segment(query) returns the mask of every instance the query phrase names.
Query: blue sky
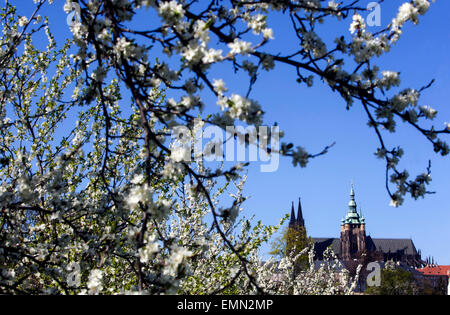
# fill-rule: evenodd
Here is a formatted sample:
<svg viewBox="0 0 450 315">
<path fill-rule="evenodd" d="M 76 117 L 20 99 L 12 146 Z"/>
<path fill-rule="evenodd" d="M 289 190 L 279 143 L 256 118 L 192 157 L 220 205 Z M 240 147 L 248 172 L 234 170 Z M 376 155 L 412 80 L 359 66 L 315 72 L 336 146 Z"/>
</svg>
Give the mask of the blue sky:
<svg viewBox="0 0 450 315">
<path fill-rule="evenodd" d="M 319 152 L 326 145 L 337 142 L 327 155 L 311 160 L 307 168 L 293 167 L 290 159 L 282 157 L 278 171 L 271 173 L 260 173 L 258 163 L 250 166 L 245 193 L 251 197 L 245 204 L 245 216 L 252 216 L 266 224 L 276 224 L 278 220 L 290 211 L 291 200 L 296 202 L 301 197 L 308 235 L 315 237 L 339 237 L 340 220 L 347 210 L 351 180 L 355 183 L 356 202 L 362 208 L 366 221 L 367 232 L 373 237 L 384 238 L 412 238 L 417 248 L 422 250 L 423 257 L 431 255 L 441 264 L 450 264 L 450 159 L 435 155 L 430 144 L 412 129 L 399 123 L 397 131 L 393 136 L 386 134 L 387 144 L 400 144 L 406 152 L 400 167 L 408 168 L 412 177 L 424 171 L 430 158 L 432 162 L 432 182 L 430 189 L 437 193 L 415 201 L 407 198 L 400 208 L 389 207 L 390 199 L 384 187 L 384 162 L 373 156 L 378 144 L 374 131 L 368 128 L 366 115 L 357 102 L 348 112 L 344 102 L 327 87 L 316 80 L 313 88 L 297 85 L 294 69 L 277 65 L 274 71 L 261 74 L 252 92 L 252 98 L 257 99 L 265 111 L 268 124 L 276 121 L 286 134 L 285 140 L 304 147 L 311 153 Z M 450 122 L 450 9 L 450 1 L 437 0 L 416 27 L 410 23 L 404 29 L 404 35 L 388 54 L 377 60 L 380 69 L 400 71 L 402 80 L 401 88 L 410 87 L 419 88 L 436 78 L 436 83 L 422 94 L 421 105 L 429 105 L 438 110 L 438 116 L 434 123 L 440 129 L 445 122 Z M 267 49 L 284 51 L 295 47 L 288 21 L 280 15 L 270 15 L 268 25 L 274 29 L 275 39 Z M 71 35 L 66 25 L 66 16 L 62 9 L 63 1 L 56 0 L 54 5 L 44 8 L 42 15 L 49 15 L 58 42 Z M 241 77 L 236 78 L 229 69 L 221 68 L 217 72 L 227 83 L 230 90 L 245 93 L 248 83 Z M 349 36 L 348 28 L 351 20 L 324 26 L 321 34 L 328 38 L 334 38 L 341 32 Z M 381 5 L 382 25 L 388 24 L 403 1 L 390 0 Z M 215 106 L 215 102 L 210 95 L 203 95 L 209 106 Z M 21 7 L 25 3 L 19 0 Z"/>
</svg>

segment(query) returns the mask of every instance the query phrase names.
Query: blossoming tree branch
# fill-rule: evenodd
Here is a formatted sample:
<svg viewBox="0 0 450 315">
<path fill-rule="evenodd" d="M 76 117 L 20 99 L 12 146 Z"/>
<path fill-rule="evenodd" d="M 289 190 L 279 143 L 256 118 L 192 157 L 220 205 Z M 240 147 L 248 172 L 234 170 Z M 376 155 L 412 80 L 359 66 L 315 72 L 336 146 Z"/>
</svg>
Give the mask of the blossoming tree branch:
<svg viewBox="0 0 450 315">
<path fill-rule="evenodd" d="M 360 105 L 367 115 L 368 124 L 380 142 L 375 154 L 386 162 L 386 188 L 394 206 L 400 205 L 407 194 L 416 199 L 428 194 L 431 166 L 412 179 L 407 171 L 397 168 L 403 152 L 400 146 L 388 147 L 383 137 L 386 132 L 394 133 L 398 122 L 406 124 L 428 140 L 435 152 L 446 156 L 450 150 L 442 138 L 450 132 L 450 126 L 428 128 L 426 120 L 435 119 L 436 110 L 420 103 L 419 97 L 433 82 L 426 82 L 421 88 L 403 88 L 396 94 L 390 89 L 401 86 L 399 73 L 390 69 L 379 69 L 375 58 L 387 53 L 401 37 L 405 23 L 417 23 L 431 4 L 425 0 L 415 0 L 402 4 L 390 23 L 377 33 L 371 33 L 361 15 L 367 10 L 357 1 L 329 1 L 311 0 L 279 1 L 261 0 L 239 1 L 67 0 L 64 9 L 75 17 L 69 26 L 74 38 L 58 44 L 52 34 L 49 19 L 40 16 L 41 7 L 58 4 L 52 0 L 34 0 L 35 10 L 30 16 L 23 15 L 7 0 L 1 10 L 2 32 L 0 43 L 0 164 L 0 291 L 11 293 L 182 293 L 186 294 L 253 293 L 351 293 L 355 284 L 349 279 L 336 280 L 333 263 L 314 271 L 313 252 L 309 252 L 310 268 L 296 275 L 291 274 L 295 257 L 285 257 L 280 261 L 261 262 L 258 249 L 280 226 L 255 225 L 238 215 L 246 198 L 242 193 L 245 165 L 238 164 L 231 168 L 208 166 L 191 156 L 191 152 L 168 141 L 175 127 L 185 126 L 193 136 L 205 124 L 222 128 L 242 123 L 258 127 L 264 125 L 264 106 L 270 106 L 252 98 L 252 89 L 261 71 L 268 71 L 277 76 L 277 64 L 291 67 L 300 85 L 312 86 L 316 80 L 322 81 L 351 107 Z M 290 22 L 298 50 L 273 53 L 265 48 L 276 37 L 267 17 L 275 11 Z M 325 146 L 322 152 L 310 153 L 300 145 L 282 143 L 280 148 L 272 147 L 257 137 L 245 137 L 247 144 L 259 145 L 270 154 L 278 154 L 292 158 L 293 164 L 305 167 L 310 159 L 325 154 L 331 146 Z M 229 90 L 224 79 L 210 74 L 220 65 L 248 75 L 248 89 L 244 96 Z M 334 34 L 335 42 L 326 43 L 317 26 L 335 20 L 348 26 L 348 34 Z M 217 101 L 216 113 L 206 115 L 203 110 L 205 93 L 212 93 Z M 233 201 L 224 207 L 220 197 L 229 192 Z M 337 263 L 336 257 L 329 253 L 329 260 Z"/>
</svg>

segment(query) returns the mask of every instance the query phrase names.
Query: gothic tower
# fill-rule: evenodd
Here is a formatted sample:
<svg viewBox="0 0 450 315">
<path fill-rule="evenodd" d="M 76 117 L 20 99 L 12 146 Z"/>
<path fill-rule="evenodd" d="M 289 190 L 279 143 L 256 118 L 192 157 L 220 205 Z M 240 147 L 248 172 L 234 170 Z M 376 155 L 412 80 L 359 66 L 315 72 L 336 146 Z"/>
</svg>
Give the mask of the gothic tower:
<svg viewBox="0 0 450 315">
<path fill-rule="evenodd" d="M 301 199 L 300 201 L 300 197 L 298 202 L 297 219 L 295 216 L 294 202 L 292 202 L 291 213 L 290 221 L 289 224 L 289 228 L 293 228 L 297 229 L 303 227 L 301 228 L 305 228 L 305 224 L 302 212 Z"/>
<path fill-rule="evenodd" d="M 363 253 L 366 249 L 366 241 L 365 224 L 365 220 L 361 213 L 359 215 L 357 212 L 354 190 L 352 185 L 350 193 L 350 201 L 348 205 L 349 209 L 345 217 L 341 221 L 341 234 L 340 238 L 341 252 L 341 260 L 347 261 L 355 258 L 357 254 Z"/>
<path fill-rule="evenodd" d="M 295 228 L 296 224 L 295 212 L 294 207 L 294 202 L 292 202 L 291 215 L 290 217 L 289 228 Z"/>
<path fill-rule="evenodd" d="M 297 225 L 302 227 L 305 228 L 305 223 L 303 218 L 301 202 L 300 197 L 298 203 L 297 221 Z"/>
<path fill-rule="evenodd" d="M 297 213 L 297 218 L 295 214 L 294 202 L 292 202 L 291 213 L 288 230 L 287 239 L 287 250 L 294 248 L 294 246 L 298 248 L 300 246 L 306 246 L 307 240 L 306 230 L 305 226 L 305 222 L 303 216 L 301 202 L 299 197 Z"/>
</svg>

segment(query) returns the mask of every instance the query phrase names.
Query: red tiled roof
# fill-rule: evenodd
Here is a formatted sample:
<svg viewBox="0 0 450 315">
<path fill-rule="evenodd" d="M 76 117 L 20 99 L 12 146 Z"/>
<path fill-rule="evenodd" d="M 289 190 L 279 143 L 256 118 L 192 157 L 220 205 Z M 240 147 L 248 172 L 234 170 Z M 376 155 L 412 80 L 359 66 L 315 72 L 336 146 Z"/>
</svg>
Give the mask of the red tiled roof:
<svg viewBox="0 0 450 315">
<path fill-rule="evenodd" d="M 423 268 L 419 269 L 416 269 L 420 272 L 426 275 L 449 275 L 450 277 L 450 265 L 445 265 L 440 266 L 427 266 Z"/>
</svg>

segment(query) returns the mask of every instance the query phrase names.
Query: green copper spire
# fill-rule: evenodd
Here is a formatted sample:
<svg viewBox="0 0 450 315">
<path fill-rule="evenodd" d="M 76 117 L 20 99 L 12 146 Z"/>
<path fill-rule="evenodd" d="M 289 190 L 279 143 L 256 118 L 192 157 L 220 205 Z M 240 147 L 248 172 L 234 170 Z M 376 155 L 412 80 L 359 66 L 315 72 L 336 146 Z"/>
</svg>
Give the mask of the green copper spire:
<svg viewBox="0 0 450 315">
<path fill-rule="evenodd" d="M 353 182 L 351 185 L 350 198 L 350 200 L 348 206 L 348 211 L 345 217 L 345 219 L 343 219 L 342 224 L 359 224 L 364 223 L 364 218 L 357 213 L 357 208 L 355 200 L 355 195 L 353 186 Z"/>
<path fill-rule="evenodd" d="M 355 195 L 353 185 L 352 183 L 351 187 L 350 196 L 350 200 L 348 205 L 349 207 L 349 213 L 356 213 L 356 208 Z"/>
</svg>

